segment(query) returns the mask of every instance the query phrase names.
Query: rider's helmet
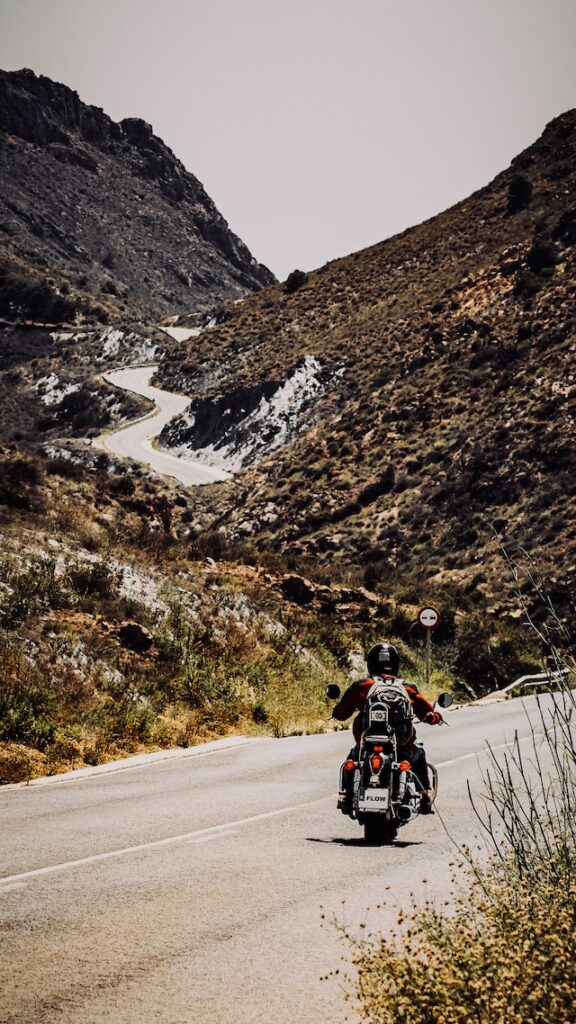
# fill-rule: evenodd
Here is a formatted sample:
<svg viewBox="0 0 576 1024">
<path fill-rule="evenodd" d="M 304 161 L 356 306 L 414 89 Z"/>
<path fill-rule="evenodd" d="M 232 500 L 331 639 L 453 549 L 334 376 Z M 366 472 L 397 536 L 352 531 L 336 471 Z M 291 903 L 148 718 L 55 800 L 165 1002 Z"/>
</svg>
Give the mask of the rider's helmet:
<svg viewBox="0 0 576 1024">
<path fill-rule="evenodd" d="M 366 655 L 367 667 L 370 676 L 377 676 L 388 675 L 397 676 L 399 667 L 399 652 L 393 645 L 385 642 L 381 642 L 371 647 Z"/>
</svg>

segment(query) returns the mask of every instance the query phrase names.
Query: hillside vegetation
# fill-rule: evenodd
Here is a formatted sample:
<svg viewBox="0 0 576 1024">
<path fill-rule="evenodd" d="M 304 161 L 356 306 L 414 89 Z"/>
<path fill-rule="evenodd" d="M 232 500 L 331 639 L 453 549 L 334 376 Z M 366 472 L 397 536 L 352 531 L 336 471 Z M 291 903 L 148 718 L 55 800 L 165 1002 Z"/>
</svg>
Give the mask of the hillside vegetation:
<svg viewBox="0 0 576 1024">
<path fill-rule="evenodd" d="M 324 687 L 330 680 L 345 685 L 363 670 L 362 652 L 381 635 L 396 639 L 402 650 L 404 671 L 425 687 L 423 637 L 412 627 L 418 607 L 401 596 L 387 598 L 335 580 L 331 586 L 313 584 L 276 563 L 274 570 L 256 559 L 252 565 L 228 557 L 217 562 L 205 554 L 204 543 L 214 541 L 198 532 L 187 489 L 161 480 L 139 467 L 126 468 L 101 452 L 91 464 L 81 460 L 83 454 L 61 445 L 40 456 L 23 454 L 14 444 L 0 451 L 0 783 L 108 760 L 137 751 L 188 745 L 229 733 L 281 735 L 328 728 Z M 539 651 L 513 619 L 490 625 L 469 600 L 463 602 L 448 590 L 436 590 L 433 596 L 442 611 L 443 624 L 436 637 L 430 697 L 448 687 L 464 698 L 485 692 L 539 666 Z"/>
</svg>

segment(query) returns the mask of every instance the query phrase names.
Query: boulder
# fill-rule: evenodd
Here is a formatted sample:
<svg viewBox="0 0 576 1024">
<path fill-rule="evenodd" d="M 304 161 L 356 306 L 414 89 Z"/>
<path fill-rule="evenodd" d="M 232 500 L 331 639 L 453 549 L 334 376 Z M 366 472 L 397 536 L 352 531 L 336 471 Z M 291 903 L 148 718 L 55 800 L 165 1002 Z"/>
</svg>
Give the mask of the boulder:
<svg viewBox="0 0 576 1024">
<path fill-rule="evenodd" d="M 296 574 L 290 574 L 283 577 L 281 583 L 281 589 L 284 596 L 288 599 L 300 605 L 305 605 L 310 603 L 314 600 L 315 594 L 315 587 L 309 580 Z"/>
<path fill-rule="evenodd" d="M 150 631 L 145 627 L 135 622 L 123 622 L 118 629 L 118 637 L 121 644 L 128 649 L 140 653 L 148 651 L 153 643 L 153 637 Z"/>
<path fill-rule="evenodd" d="M 355 588 L 339 587 L 334 587 L 339 601 L 347 604 L 354 603 L 378 605 L 381 601 L 376 594 L 360 586 Z"/>
</svg>

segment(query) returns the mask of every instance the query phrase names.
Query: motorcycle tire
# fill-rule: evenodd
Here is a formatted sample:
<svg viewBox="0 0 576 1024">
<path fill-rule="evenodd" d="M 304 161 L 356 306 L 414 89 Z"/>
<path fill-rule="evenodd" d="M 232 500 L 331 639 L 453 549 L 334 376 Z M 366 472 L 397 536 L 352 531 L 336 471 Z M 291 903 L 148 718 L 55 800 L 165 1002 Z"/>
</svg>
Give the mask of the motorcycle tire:
<svg viewBox="0 0 576 1024">
<path fill-rule="evenodd" d="M 370 814 L 364 818 L 364 839 L 367 845 L 389 845 L 396 839 L 398 830 L 397 826 L 382 815 Z"/>
</svg>

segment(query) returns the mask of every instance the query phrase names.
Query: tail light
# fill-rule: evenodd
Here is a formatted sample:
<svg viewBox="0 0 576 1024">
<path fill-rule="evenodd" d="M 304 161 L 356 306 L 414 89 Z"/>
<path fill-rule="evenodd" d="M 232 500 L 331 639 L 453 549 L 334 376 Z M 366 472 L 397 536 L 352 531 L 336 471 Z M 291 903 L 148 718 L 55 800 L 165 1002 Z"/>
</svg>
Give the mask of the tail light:
<svg viewBox="0 0 576 1024">
<path fill-rule="evenodd" d="M 373 773 L 376 773 L 380 771 L 382 767 L 383 761 L 382 757 L 378 754 L 374 754 L 370 757 L 370 761 Z"/>
<path fill-rule="evenodd" d="M 347 759 L 344 764 L 344 769 L 347 771 L 351 771 L 355 769 L 356 767 L 356 763 L 355 761 L 351 759 Z"/>
<path fill-rule="evenodd" d="M 406 772 L 411 770 L 411 764 L 408 760 L 404 760 L 399 763 L 399 767 L 400 771 Z"/>
</svg>

